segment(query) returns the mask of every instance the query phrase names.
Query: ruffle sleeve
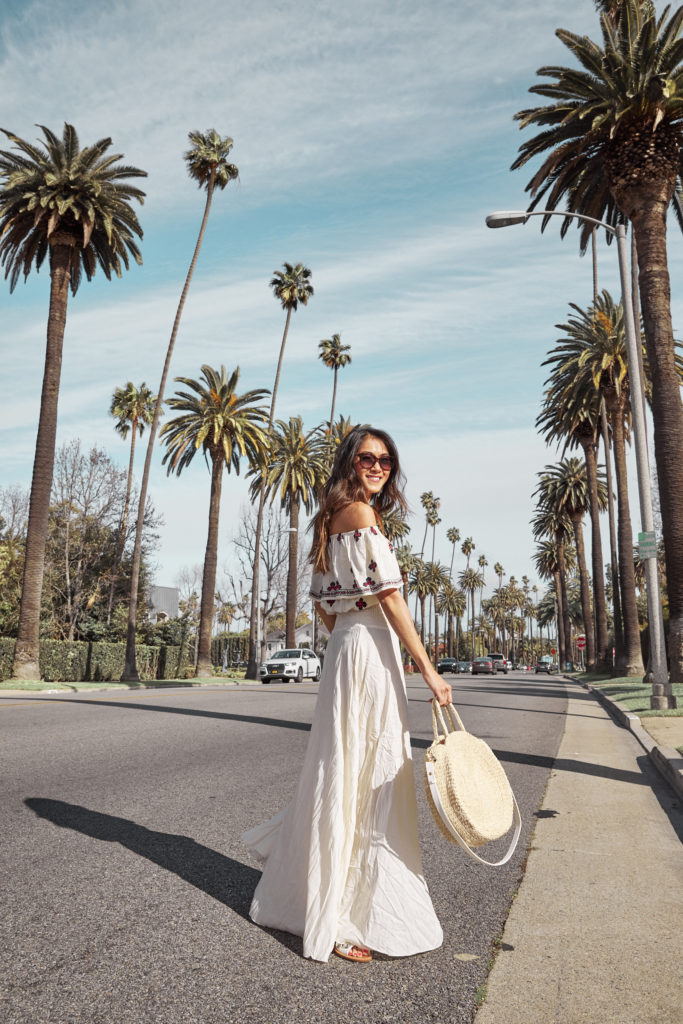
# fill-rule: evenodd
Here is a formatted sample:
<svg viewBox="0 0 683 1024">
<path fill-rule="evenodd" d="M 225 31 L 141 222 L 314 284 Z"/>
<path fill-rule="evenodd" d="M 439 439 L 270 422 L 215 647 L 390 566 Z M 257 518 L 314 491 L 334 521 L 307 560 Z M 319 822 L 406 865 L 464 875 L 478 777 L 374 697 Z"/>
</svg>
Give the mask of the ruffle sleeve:
<svg viewBox="0 0 683 1024">
<path fill-rule="evenodd" d="M 400 588 L 403 582 L 392 545 L 377 527 L 371 526 L 333 535 L 328 542 L 328 573 L 313 573 L 310 596 L 335 614 L 354 609 L 361 609 L 377 602 L 377 595 L 387 590 Z"/>
</svg>

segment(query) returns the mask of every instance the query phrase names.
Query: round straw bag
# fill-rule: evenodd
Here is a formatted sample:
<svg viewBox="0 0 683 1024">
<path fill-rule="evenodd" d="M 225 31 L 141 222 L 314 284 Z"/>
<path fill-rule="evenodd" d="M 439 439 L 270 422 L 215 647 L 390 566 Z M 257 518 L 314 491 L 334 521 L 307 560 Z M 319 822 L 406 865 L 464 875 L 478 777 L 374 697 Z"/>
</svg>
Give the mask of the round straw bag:
<svg viewBox="0 0 683 1024">
<path fill-rule="evenodd" d="M 443 710 L 436 700 L 432 700 L 434 742 L 427 750 L 425 758 L 425 777 L 427 797 L 436 823 L 447 839 L 456 842 L 476 860 L 490 866 L 501 866 L 509 860 L 517 844 L 521 830 L 521 818 L 516 801 L 502 766 L 489 746 L 482 740 L 467 732 L 455 708 L 448 704 Z M 504 836 L 515 821 L 515 830 L 506 854 L 501 860 L 495 862 L 485 861 L 471 849 Z"/>
</svg>

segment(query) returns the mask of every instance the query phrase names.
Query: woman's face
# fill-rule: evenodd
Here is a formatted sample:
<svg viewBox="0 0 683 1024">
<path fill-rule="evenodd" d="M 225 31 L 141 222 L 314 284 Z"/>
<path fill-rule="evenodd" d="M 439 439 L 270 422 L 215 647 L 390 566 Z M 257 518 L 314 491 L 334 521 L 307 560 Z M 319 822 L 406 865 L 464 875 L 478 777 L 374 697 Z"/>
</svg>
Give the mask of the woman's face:
<svg viewBox="0 0 683 1024">
<path fill-rule="evenodd" d="M 391 460 L 385 443 L 373 435 L 366 435 L 363 439 L 354 460 L 354 469 L 364 489 L 367 500 L 381 491 L 391 472 Z M 379 463 L 380 458 L 384 463 L 384 467 Z"/>
</svg>

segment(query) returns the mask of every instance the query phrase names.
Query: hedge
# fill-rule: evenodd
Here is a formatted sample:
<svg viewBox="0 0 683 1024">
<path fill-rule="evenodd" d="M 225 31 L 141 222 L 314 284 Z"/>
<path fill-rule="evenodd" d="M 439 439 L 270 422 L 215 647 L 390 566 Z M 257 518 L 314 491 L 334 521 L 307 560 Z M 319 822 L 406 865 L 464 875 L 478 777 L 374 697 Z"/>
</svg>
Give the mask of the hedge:
<svg viewBox="0 0 683 1024">
<path fill-rule="evenodd" d="M 125 661 L 125 643 L 91 642 L 41 640 L 39 658 L 41 678 L 47 681 L 72 681 L 81 682 L 117 680 L 121 678 Z M 168 645 L 162 646 L 151 646 L 137 645 L 136 650 L 136 660 L 139 677 L 143 681 L 171 678 L 183 678 L 192 672 L 192 667 L 184 656 L 180 664 L 180 647 Z M 13 638 L 0 638 L 0 680 L 11 678 L 15 642 Z"/>
</svg>

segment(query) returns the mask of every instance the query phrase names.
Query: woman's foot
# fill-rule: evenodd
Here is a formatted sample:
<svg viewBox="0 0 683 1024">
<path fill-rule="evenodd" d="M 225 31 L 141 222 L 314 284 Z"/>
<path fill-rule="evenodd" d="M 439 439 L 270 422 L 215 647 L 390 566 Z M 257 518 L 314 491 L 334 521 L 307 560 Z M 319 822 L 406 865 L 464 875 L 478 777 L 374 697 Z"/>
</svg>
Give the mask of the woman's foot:
<svg viewBox="0 0 683 1024">
<path fill-rule="evenodd" d="M 372 954 L 367 948 L 353 944 L 349 942 L 337 942 L 334 947 L 334 952 L 342 958 L 353 962 L 364 963 L 368 963 L 372 961 Z"/>
</svg>

